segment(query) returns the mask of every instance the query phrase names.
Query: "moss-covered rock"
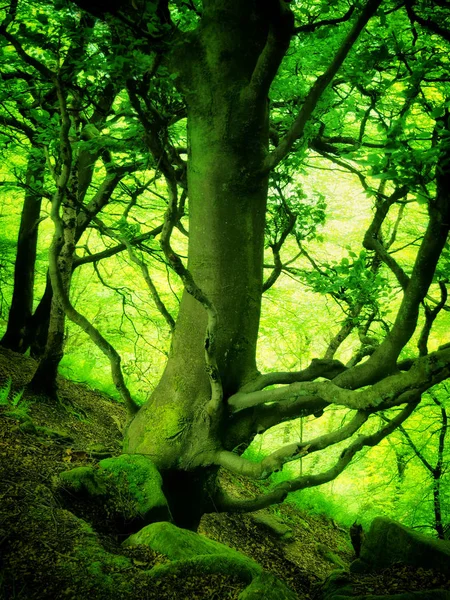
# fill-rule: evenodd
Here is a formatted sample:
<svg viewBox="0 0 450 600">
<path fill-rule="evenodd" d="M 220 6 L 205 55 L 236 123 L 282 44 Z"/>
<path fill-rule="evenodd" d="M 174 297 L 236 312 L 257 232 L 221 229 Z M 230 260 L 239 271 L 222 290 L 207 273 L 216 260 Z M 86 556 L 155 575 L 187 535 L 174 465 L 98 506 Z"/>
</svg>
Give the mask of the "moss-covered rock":
<svg viewBox="0 0 450 600">
<path fill-rule="evenodd" d="M 404 526 L 399 523 L 384 517 L 376 517 L 372 523 L 369 531 L 366 535 L 361 550 L 360 559 L 351 564 L 351 572 L 363 572 L 386 568 L 397 562 L 412 566 L 438 570 L 450 574 L 450 542 L 436 539 L 417 532 Z"/>
<path fill-rule="evenodd" d="M 169 522 L 158 522 L 145 527 L 137 533 L 129 537 L 124 543 L 125 547 L 136 545 L 147 545 L 153 550 L 166 556 L 173 562 L 167 565 L 156 566 L 150 571 L 150 575 L 155 578 L 161 577 L 169 573 L 181 576 L 185 573 L 221 573 L 238 576 L 244 581 L 250 584 L 242 593 L 239 598 L 243 600 L 295 600 L 296 596 L 285 584 L 272 575 L 263 571 L 260 565 L 239 552 L 233 549 L 191 531 L 179 528 Z"/>
<path fill-rule="evenodd" d="M 137 545 L 147 545 L 155 551 L 165 555 L 171 560 L 183 560 L 196 557 L 200 555 L 205 555 L 226 554 L 238 561 L 248 563 L 255 572 L 260 572 L 261 568 L 258 564 L 237 551 L 225 545 L 207 538 L 194 532 L 180 528 L 168 522 L 158 522 L 145 527 L 135 534 L 131 535 L 124 543 L 124 546 Z"/>
<path fill-rule="evenodd" d="M 63 486 L 69 488 L 73 492 L 82 494 L 94 498 L 99 496 L 103 496 L 107 494 L 107 489 L 106 482 L 103 478 L 99 476 L 97 470 L 92 466 L 85 466 L 81 467 L 78 467 L 72 470 L 63 472 L 59 475 Z"/>
<path fill-rule="evenodd" d="M 146 523 L 162 520 L 166 521 L 171 519 L 167 502 L 162 489 L 162 478 L 152 461 L 147 457 L 140 455 L 130 455 L 124 454 L 120 456 L 106 459 L 99 462 L 99 472 L 119 489 L 125 487 L 135 504 L 136 510 Z"/>
<path fill-rule="evenodd" d="M 79 467 L 70 471 L 61 473 L 60 477 L 63 487 L 69 487 L 71 491 L 92 498 L 104 497 L 109 499 L 109 505 L 114 507 L 114 511 L 122 515 L 126 521 L 137 519 L 143 524 L 161 520 L 170 520 L 170 513 L 165 496 L 162 491 L 162 479 L 158 471 L 150 459 L 141 455 L 124 455 L 118 457 L 108 458 L 101 461 L 95 466 Z"/>
</svg>

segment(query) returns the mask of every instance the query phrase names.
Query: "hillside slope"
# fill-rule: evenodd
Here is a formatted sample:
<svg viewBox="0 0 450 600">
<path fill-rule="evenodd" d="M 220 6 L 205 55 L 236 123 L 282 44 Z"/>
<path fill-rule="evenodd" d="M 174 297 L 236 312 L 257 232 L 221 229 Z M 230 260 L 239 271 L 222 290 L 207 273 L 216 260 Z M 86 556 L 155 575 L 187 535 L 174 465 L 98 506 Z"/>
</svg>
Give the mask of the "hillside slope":
<svg viewBox="0 0 450 600">
<path fill-rule="evenodd" d="M 136 529 L 136 524 L 123 519 L 115 507 L 82 502 L 61 490 L 58 475 L 63 471 L 79 466 L 94 464 L 103 458 L 121 454 L 121 432 L 125 422 L 125 411 L 121 405 L 100 393 L 60 378 L 58 400 L 29 395 L 24 388 L 37 364 L 31 359 L 0 349 L 0 483 L 0 547 L 2 558 L 1 597 L 24 599 L 108 599 L 101 584 L 119 579 L 124 589 L 111 585 L 111 598 L 156 599 L 237 599 L 245 586 L 239 578 L 227 575 L 192 575 L 167 577 L 150 589 L 144 574 L 153 566 L 164 562 L 164 557 L 142 546 L 125 550 L 120 543 Z M 339 567 L 346 568 L 354 557 L 347 531 L 326 517 L 302 513 L 290 503 L 251 515 L 210 514 L 203 518 L 199 532 L 236 549 L 250 557 L 290 586 L 301 599 L 320 598 L 320 586 L 330 572 Z M 107 567 L 95 568 L 95 560 L 79 551 L 95 533 L 88 534 L 78 516 L 91 524 L 105 552 Z M 222 484 L 236 495 L 255 492 L 254 484 L 223 473 Z M 394 572 L 379 579 L 382 591 L 390 589 L 389 581 L 398 580 L 398 573 Z M 362 592 L 367 585 L 361 576 L 360 586 Z M 405 573 L 405 581 L 411 579 L 411 574 Z"/>
</svg>

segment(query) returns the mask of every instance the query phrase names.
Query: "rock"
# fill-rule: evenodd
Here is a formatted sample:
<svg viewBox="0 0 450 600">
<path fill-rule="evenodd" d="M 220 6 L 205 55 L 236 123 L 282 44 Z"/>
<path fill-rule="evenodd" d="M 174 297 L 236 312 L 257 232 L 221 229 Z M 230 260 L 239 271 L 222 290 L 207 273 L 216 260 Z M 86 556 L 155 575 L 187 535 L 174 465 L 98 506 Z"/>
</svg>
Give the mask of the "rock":
<svg viewBox="0 0 450 600">
<path fill-rule="evenodd" d="M 143 544 L 148 546 L 153 550 L 168 557 L 172 562 L 168 565 L 155 566 L 149 573 L 155 579 L 169 573 L 180 576 L 184 573 L 221 573 L 237 576 L 250 584 L 239 596 L 239 600 L 295 600 L 296 596 L 284 583 L 269 573 L 264 572 L 257 563 L 235 550 L 191 531 L 179 528 L 169 522 L 158 522 L 145 527 L 137 533 L 132 535 L 123 543 L 124 547 Z"/>
<path fill-rule="evenodd" d="M 316 547 L 317 551 L 324 559 L 338 567 L 344 568 L 345 565 L 341 558 L 330 550 L 326 545 L 317 542 Z"/>
<path fill-rule="evenodd" d="M 253 561 L 237 551 L 222 544 L 206 537 L 186 529 L 182 529 L 168 522 L 158 522 L 146 526 L 136 533 L 128 537 L 122 545 L 126 546 L 139 545 L 143 544 L 148 546 L 158 553 L 166 555 L 171 560 L 181 560 L 193 558 L 202 555 L 226 554 L 237 560 L 248 563 L 256 572 L 260 572 L 261 568 Z"/>
<path fill-rule="evenodd" d="M 171 519 L 170 513 L 166 499 L 162 491 L 162 479 L 158 471 L 150 459 L 141 455 L 129 455 L 125 454 L 118 457 L 108 458 L 101 461 L 95 466 L 79 467 L 70 471 L 61 473 L 60 478 L 64 486 L 68 486 L 73 492 L 86 495 L 93 498 L 105 497 L 109 499 L 117 512 L 123 515 L 125 519 L 130 520 L 136 518 L 146 524 L 156 521 L 167 521 Z"/>
<path fill-rule="evenodd" d="M 98 475 L 97 470 L 92 466 L 82 466 L 69 471 L 62 472 L 60 475 L 60 480 L 64 487 L 68 487 L 73 492 L 83 494 L 93 498 L 107 495 L 107 490 L 106 481 Z"/>
<path fill-rule="evenodd" d="M 386 568 L 397 562 L 412 566 L 438 570 L 450 574 L 450 542 L 436 539 L 416 532 L 390 519 L 382 517 L 376 517 L 372 523 L 369 531 L 366 535 L 362 546 L 360 559 L 353 562 L 350 568 L 351 572 L 364 572 Z"/>
<path fill-rule="evenodd" d="M 250 515 L 253 521 L 258 524 L 263 526 L 266 530 L 272 533 L 282 541 L 290 541 L 293 537 L 293 533 L 290 527 L 285 524 L 279 519 L 275 516 L 267 512 L 259 511 Z"/>
</svg>

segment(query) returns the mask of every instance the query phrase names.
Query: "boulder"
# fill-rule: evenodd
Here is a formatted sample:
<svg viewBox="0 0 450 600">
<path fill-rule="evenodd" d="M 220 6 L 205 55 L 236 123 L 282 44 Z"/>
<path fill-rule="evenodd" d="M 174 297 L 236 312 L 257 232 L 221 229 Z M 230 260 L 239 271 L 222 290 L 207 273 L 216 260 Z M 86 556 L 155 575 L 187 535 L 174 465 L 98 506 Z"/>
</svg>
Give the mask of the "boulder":
<svg viewBox="0 0 450 600">
<path fill-rule="evenodd" d="M 366 535 L 362 545 L 360 559 L 353 562 L 350 568 L 352 572 L 366 572 L 386 568 L 395 563 L 401 563 L 412 566 L 438 570 L 450 574 L 450 542 L 436 539 L 417 532 L 399 523 L 384 517 L 378 517 L 373 520 L 369 531 Z"/>
<path fill-rule="evenodd" d="M 284 583 L 269 573 L 264 572 L 257 563 L 239 552 L 220 543 L 188 530 L 182 529 L 168 522 L 159 522 L 148 525 L 137 533 L 132 535 L 123 543 L 125 547 L 144 544 L 148 546 L 153 550 L 168 557 L 172 562 L 166 565 L 159 565 L 153 568 L 149 573 L 155 579 L 170 573 L 182 576 L 187 573 L 221 573 L 237 576 L 249 584 L 239 596 L 239 600 L 295 600 L 296 596 Z"/>
<path fill-rule="evenodd" d="M 122 515 L 127 520 L 137 519 L 145 524 L 162 520 L 167 521 L 171 519 L 169 508 L 165 497 L 162 491 L 162 479 L 157 469 L 150 459 L 142 455 L 130 455 L 124 454 L 118 457 L 108 458 L 100 461 L 98 465 L 79 467 L 60 474 L 61 483 L 73 493 L 87 496 L 93 499 L 107 498 L 110 505 L 114 506 L 114 511 Z"/>
<path fill-rule="evenodd" d="M 261 572 L 261 567 L 256 563 L 239 552 L 220 543 L 192 531 L 180 528 L 169 522 L 158 522 L 146 526 L 136 533 L 130 536 L 124 541 L 123 546 L 146 545 L 155 551 L 166 556 L 172 561 L 190 559 L 202 555 L 225 555 L 229 556 L 237 561 L 247 564 L 249 568 L 257 573 Z"/>
</svg>

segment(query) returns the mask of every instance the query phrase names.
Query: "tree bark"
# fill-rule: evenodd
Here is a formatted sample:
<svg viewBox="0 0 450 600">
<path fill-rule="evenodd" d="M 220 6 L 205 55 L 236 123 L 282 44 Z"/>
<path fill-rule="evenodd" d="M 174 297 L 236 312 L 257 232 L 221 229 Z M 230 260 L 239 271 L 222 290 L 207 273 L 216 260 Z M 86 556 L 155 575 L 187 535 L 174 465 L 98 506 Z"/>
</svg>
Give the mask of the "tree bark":
<svg viewBox="0 0 450 600">
<path fill-rule="evenodd" d="M 47 343 L 44 353 L 37 369 L 29 385 L 36 392 L 52 395 L 56 392 L 56 381 L 58 366 L 63 356 L 65 332 L 65 312 L 57 295 L 52 296 Z M 58 260 L 58 268 L 63 285 L 67 293 L 70 288 L 70 283 L 72 272 L 72 265 L 75 246 L 76 216 L 76 209 L 73 202 L 66 200 L 63 210 L 64 231 L 63 238 L 58 242 L 62 245 Z"/>
<path fill-rule="evenodd" d="M 198 36 L 183 50 L 189 62 L 188 78 L 181 82 L 188 104 L 189 261 L 187 266 L 196 284 L 213 304 L 217 312 L 219 323 L 215 336 L 216 357 L 223 389 L 224 402 L 244 384 L 256 376 L 256 346 L 260 316 L 263 275 L 264 229 L 268 181 L 260 174 L 268 146 L 267 94 L 248 95 L 248 82 L 264 43 L 264 33 L 268 25 L 262 20 L 262 31 L 255 26 L 246 28 L 253 11 L 246 6 L 217 10 L 208 2 L 205 19 Z M 185 291 L 181 302 L 168 363 L 156 390 L 131 423 L 125 441 L 125 451 L 148 454 L 165 475 L 175 468 L 193 472 L 194 468 L 208 463 L 207 456 L 218 448 L 222 431 L 213 431 L 200 416 L 212 394 L 205 366 L 205 335 L 207 316 L 204 307 Z M 198 472 L 195 486 L 199 515 L 208 496 L 199 492 Z M 225 51 L 241 44 L 246 35 L 245 53 Z M 223 27 L 224 12 L 229 20 L 235 19 L 229 27 Z M 203 469 L 205 483 L 211 479 L 211 470 Z"/>
<path fill-rule="evenodd" d="M 21 217 L 18 239 L 14 275 L 14 284 L 13 293 L 6 331 L 0 343 L 3 346 L 17 352 L 25 352 L 28 347 L 29 325 L 32 313 L 38 228 L 42 197 L 38 191 L 41 186 L 45 164 L 45 158 L 42 154 L 32 153 L 28 159 L 26 178 L 26 189 Z"/>
</svg>

